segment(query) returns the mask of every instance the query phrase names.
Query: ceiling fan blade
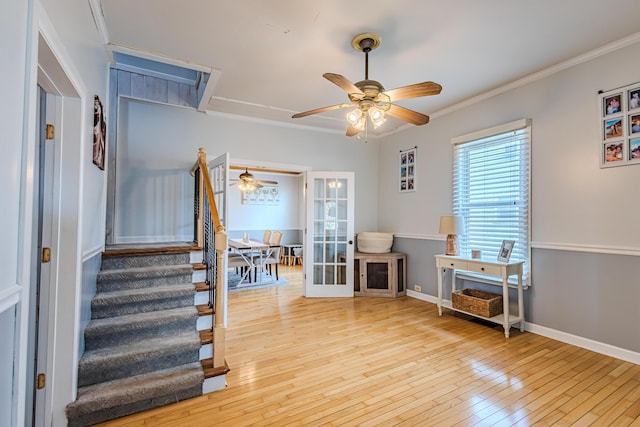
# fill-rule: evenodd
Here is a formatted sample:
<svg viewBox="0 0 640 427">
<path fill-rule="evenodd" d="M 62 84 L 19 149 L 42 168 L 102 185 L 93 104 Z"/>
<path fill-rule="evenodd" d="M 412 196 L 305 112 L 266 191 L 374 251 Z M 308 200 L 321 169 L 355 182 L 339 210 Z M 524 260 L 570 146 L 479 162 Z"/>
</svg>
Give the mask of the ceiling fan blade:
<svg viewBox="0 0 640 427">
<path fill-rule="evenodd" d="M 389 96 L 392 102 L 394 101 L 419 97 L 425 96 L 436 95 L 440 93 L 442 89 L 442 86 L 433 82 L 424 82 L 393 89 L 383 92 Z"/>
<path fill-rule="evenodd" d="M 350 125 L 349 126 L 346 132 L 346 136 L 350 137 L 352 136 L 356 136 L 359 132 L 359 130 L 354 127 Z"/>
<path fill-rule="evenodd" d="M 353 105 L 351 104 L 339 104 L 331 106 L 325 107 L 324 107 L 299 113 L 293 115 L 292 118 L 299 118 L 328 111 L 330 111 L 345 108 L 350 107 Z"/>
<path fill-rule="evenodd" d="M 265 180 L 255 180 L 252 182 L 256 182 L 261 184 L 276 185 L 279 183 L 275 181 Z"/>
<path fill-rule="evenodd" d="M 343 76 L 338 74 L 326 73 L 322 76 L 339 87 L 349 94 L 363 94 L 363 92 L 353 83 Z"/>
<path fill-rule="evenodd" d="M 411 123 L 415 125 L 423 125 L 429 123 L 429 116 L 423 114 L 391 103 L 390 109 L 385 113 L 391 116 L 407 122 Z"/>
</svg>

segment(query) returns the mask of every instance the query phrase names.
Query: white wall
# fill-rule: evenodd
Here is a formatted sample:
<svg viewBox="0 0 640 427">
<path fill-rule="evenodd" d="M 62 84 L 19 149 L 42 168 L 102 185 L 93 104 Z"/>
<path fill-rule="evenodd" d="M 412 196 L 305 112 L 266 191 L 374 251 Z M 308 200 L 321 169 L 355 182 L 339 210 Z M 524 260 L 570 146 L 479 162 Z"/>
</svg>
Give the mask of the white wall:
<svg viewBox="0 0 640 427">
<path fill-rule="evenodd" d="M 279 203 L 272 205 L 242 204 L 242 195 L 235 185 L 229 188 L 228 198 L 229 222 L 228 227 L 229 231 L 241 230 L 245 231 L 254 230 L 298 230 L 304 228 L 304 224 L 299 222 L 299 212 L 304 209 L 301 188 L 302 175 L 298 176 L 268 173 L 252 172 L 255 179 L 269 180 L 278 182 Z M 231 178 L 236 178 L 242 171 L 230 170 Z"/>
<path fill-rule="evenodd" d="M 32 166 L 34 152 L 27 143 L 23 118 L 25 106 L 25 87 L 32 76 L 25 62 L 29 52 L 27 48 L 30 33 L 28 23 L 31 1 L 13 1 L 0 3 L 0 48 L 5 66 L 0 70 L 0 92 L 3 96 L 0 106 L 0 127 L 2 131 L 0 165 L 0 199 L 4 205 L 0 212 L 0 234 L 2 241 L 0 248 L 0 335 L 4 343 L 0 348 L 0 426 L 22 425 L 24 421 L 26 366 L 26 326 L 28 318 L 29 272 L 29 243 L 31 236 L 30 227 L 32 216 L 27 191 L 34 184 L 27 172 Z"/>
<path fill-rule="evenodd" d="M 432 294 L 436 277 L 433 270 L 425 269 L 424 264 L 432 265 L 433 240 L 443 239 L 438 234 L 439 215 L 451 213 L 452 159 L 450 138 L 523 118 L 532 118 L 531 176 L 531 235 L 533 250 L 532 275 L 533 287 L 527 293 L 527 320 L 554 330 L 630 350 L 640 352 L 636 329 L 640 316 L 634 302 L 640 298 L 638 259 L 640 255 L 640 228 L 636 226 L 640 203 L 640 198 L 635 196 L 640 178 L 640 165 L 599 169 L 601 151 L 598 91 L 611 89 L 640 81 L 638 70 L 640 42 L 628 47 L 591 60 L 456 111 L 433 118 L 430 124 L 387 137 L 380 145 L 379 166 L 379 229 L 403 234 L 412 239 L 427 239 L 418 247 L 405 241 L 401 245 L 418 251 L 408 263 L 409 277 Z M 397 150 L 418 145 L 419 190 L 414 193 L 399 194 L 396 188 Z M 419 252 L 431 255 L 422 258 Z"/>
<path fill-rule="evenodd" d="M 380 184 L 379 223 L 381 229 L 418 234 L 437 235 L 439 215 L 451 213 L 452 147 L 449 141 L 453 137 L 523 118 L 532 118 L 532 241 L 545 243 L 640 249 L 640 228 L 634 226 L 640 206 L 640 198 L 634 196 L 640 171 L 640 165 L 603 169 L 599 168 L 600 153 L 598 92 L 640 81 L 637 71 L 637 59 L 640 49 L 638 44 L 577 66 L 447 115 L 433 119 L 428 125 L 388 137 L 380 147 Z M 420 190 L 416 192 L 400 194 L 394 190 L 398 149 L 418 145 Z M 610 64 L 616 64 L 614 73 Z"/>
<path fill-rule="evenodd" d="M 33 335 L 28 320 L 33 309 L 28 297 L 36 281 L 30 274 L 33 248 L 36 244 L 31 226 L 38 209 L 33 202 L 36 191 L 37 165 L 35 161 L 36 139 L 36 90 L 38 62 L 44 59 L 37 45 L 41 36 L 54 54 L 46 58 L 48 64 L 56 63 L 56 70 L 48 75 L 55 84 L 61 75 L 70 86 L 58 88 L 65 95 L 62 100 L 61 122 L 57 124 L 56 196 L 57 208 L 54 214 L 55 233 L 60 237 L 53 249 L 52 267 L 56 272 L 50 286 L 51 300 L 42 302 L 48 309 L 48 316 L 40 322 L 52 332 L 48 338 L 47 409 L 44 415 L 38 414 L 39 421 L 55 426 L 66 425 L 65 406 L 74 399 L 77 365 L 78 301 L 77 296 L 80 282 L 82 246 L 99 248 L 103 239 L 104 208 L 100 211 L 104 181 L 101 174 L 83 173 L 87 151 L 91 150 L 94 93 L 106 98 L 106 58 L 87 3 L 64 0 L 7 2 L 2 3 L 0 38 L 4 60 L 12 67 L 3 67 L 1 80 L 4 97 L 0 109 L 4 134 L 2 158 L 4 210 L 2 215 L 3 247 L 8 253 L 1 256 L 3 273 L 8 275 L 0 284 L 1 294 L 6 284 L 22 286 L 17 322 L 17 339 L 3 348 L 0 360 L 4 360 L 4 351 L 13 352 L 13 342 L 17 344 L 12 374 L 20 381 L 11 381 L 12 373 L 1 371 L 0 404 L 13 403 L 11 411 L 0 405 L 0 425 L 21 426 L 25 424 L 26 396 L 33 391 L 33 383 L 26 384 L 28 361 L 35 356 L 27 352 L 28 337 Z M 83 220 L 81 202 L 83 196 L 95 210 L 88 209 L 89 222 Z M 3 337 L 11 335 L 11 331 L 4 329 L 6 316 L 2 316 L 0 331 Z M 8 384 L 12 387 L 12 396 L 4 395 Z M 67 89 L 74 95 L 66 95 Z"/>
<path fill-rule="evenodd" d="M 193 192 L 187 172 L 195 160 L 199 147 L 204 147 L 210 159 L 227 151 L 235 158 L 274 164 L 287 164 L 310 167 L 315 170 L 354 171 L 356 190 L 356 231 L 377 229 L 377 187 L 378 142 L 374 141 L 365 142 L 338 134 L 312 131 L 296 127 L 275 126 L 271 123 L 237 119 L 232 116 L 206 115 L 192 110 L 124 99 L 121 104 L 118 143 L 118 180 L 116 194 L 116 224 L 116 241 L 126 241 L 155 236 L 188 235 L 185 224 L 191 224 L 191 200 Z M 170 190 L 173 194 L 160 194 L 159 187 Z M 130 229 L 124 229 L 123 222 L 130 225 Z M 154 227 L 147 223 L 158 223 Z"/>
</svg>

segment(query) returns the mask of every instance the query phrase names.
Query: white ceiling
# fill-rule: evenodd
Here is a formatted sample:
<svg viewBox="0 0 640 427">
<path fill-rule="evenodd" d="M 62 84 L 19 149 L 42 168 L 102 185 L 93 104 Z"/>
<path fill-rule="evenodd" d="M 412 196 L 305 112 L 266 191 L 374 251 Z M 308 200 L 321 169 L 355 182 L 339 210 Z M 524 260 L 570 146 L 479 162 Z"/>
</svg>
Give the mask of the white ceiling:
<svg viewBox="0 0 640 427">
<path fill-rule="evenodd" d="M 345 132 L 344 110 L 291 120 L 294 113 L 349 101 L 344 91 L 321 77 L 326 72 L 341 74 L 353 82 L 364 79 L 364 54 L 351 49 L 351 39 L 359 33 L 372 32 L 382 36 L 381 47 L 369 54 L 369 78 L 379 81 L 387 89 L 432 80 L 444 86 L 440 95 L 400 101 L 399 105 L 432 115 L 479 95 L 499 88 L 590 52 L 611 50 L 610 44 L 640 40 L 640 0 L 338 0 L 309 1 L 305 0 L 89 0 L 101 7 L 103 16 L 97 20 L 110 50 L 135 54 L 215 72 L 209 90 L 207 111 L 247 116 Z M 392 118 L 383 125 L 381 133 L 390 133 L 409 125 Z"/>
</svg>

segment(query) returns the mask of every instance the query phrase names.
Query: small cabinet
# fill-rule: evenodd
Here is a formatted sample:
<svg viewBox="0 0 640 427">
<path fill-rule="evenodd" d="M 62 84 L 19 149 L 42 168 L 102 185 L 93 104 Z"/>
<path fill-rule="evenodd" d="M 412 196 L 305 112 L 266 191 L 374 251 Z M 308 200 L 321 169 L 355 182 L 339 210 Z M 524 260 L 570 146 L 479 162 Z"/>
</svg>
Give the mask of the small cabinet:
<svg viewBox="0 0 640 427">
<path fill-rule="evenodd" d="M 369 296 L 396 297 L 406 295 L 406 254 L 393 252 L 389 253 L 376 254 L 355 252 L 354 257 L 354 293 L 358 296 Z"/>
</svg>

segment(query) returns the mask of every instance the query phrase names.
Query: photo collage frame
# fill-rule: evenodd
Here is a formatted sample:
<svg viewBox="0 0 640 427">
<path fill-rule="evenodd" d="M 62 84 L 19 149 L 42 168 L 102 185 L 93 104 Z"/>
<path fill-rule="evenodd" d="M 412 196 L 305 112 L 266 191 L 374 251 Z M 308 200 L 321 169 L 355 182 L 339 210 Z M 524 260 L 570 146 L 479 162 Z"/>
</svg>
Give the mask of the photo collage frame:
<svg viewBox="0 0 640 427">
<path fill-rule="evenodd" d="M 600 126 L 600 168 L 635 164 L 640 164 L 640 81 L 627 86 L 599 94 Z"/>
<path fill-rule="evenodd" d="M 416 172 L 417 146 L 410 149 L 400 151 L 399 160 L 399 192 L 409 192 L 416 191 Z"/>
</svg>

